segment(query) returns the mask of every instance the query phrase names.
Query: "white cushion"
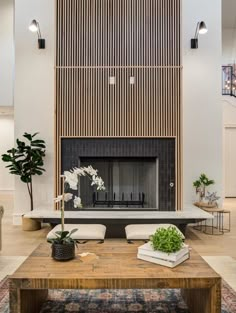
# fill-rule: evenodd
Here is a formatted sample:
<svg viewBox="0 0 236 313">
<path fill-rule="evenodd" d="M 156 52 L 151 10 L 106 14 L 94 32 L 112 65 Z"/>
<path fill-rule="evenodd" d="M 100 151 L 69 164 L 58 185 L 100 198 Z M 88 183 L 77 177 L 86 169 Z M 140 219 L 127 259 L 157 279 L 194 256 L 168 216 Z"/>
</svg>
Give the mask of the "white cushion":
<svg viewBox="0 0 236 313">
<path fill-rule="evenodd" d="M 185 237 L 181 231 L 174 225 L 170 224 L 130 224 L 132 225 L 127 225 L 125 228 L 126 236 L 127 240 L 149 240 L 149 237 L 155 233 L 158 228 L 167 228 L 171 226 L 172 227 L 176 228 L 176 229 L 181 235 L 184 240 L 185 238 Z"/>
<path fill-rule="evenodd" d="M 65 224 L 64 226 L 64 230 L 66 231 L 70 231 L 74 229 L 78 229 L 77 231 L 72 234 L 71 238 L 79 240 L 83 239 L 87 239 L 91 240 L 93 239 L 100 240 L 104 240 L 106 231 L 106 227 L 104 225 L 98 224 Z M 61 224 L 60 224 L 56 226 L 47 234 L 47 239 L 52 239 L 56 238 L 55 232 L 57 231 L 61 231 Z"/>
</svg>

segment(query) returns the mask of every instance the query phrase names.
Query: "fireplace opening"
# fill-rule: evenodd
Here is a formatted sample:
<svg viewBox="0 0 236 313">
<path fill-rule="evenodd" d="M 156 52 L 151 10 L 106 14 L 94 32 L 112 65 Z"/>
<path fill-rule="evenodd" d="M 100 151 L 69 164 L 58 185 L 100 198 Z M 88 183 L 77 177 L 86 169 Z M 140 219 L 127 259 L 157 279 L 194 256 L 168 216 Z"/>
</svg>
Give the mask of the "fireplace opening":
<svg viewBox="0 0 236 313">
<path fill-rule="evenodd" d="M 90 185 L 90 181 L 83 177 L 83 183 L 79 184 L 79 188 L 78 192 L 83 200 L 83 208 L 108 208 L 112 209 L 121 208 L 125 209 L 138 208 L 149 208 L 158 209 L 158 159 L 153 157 L 80 157 L 78 166 L 85 166 L 92 165 L 97 171 L 104 181 L 106 189 L 104 192 L 97 192 L 95 188 Z"/>
<path fill-rule="evenodd" d="M 174 211 L 176 202 L 175 193 L 175 156 L 176 154 L 174 138 L 62 138 L 61 143 L 61 173 L 76 167 L 92 165 L 96 169 L 98 169 L 100 175 L 105 182 L 106 191 L 102 193 L 97 193 L 95 188 L 91 187 L 88 179 L 82 176 L 79 190 L 74 193 L 81 196 L 83 206 L 82 210 L 133 210 L 141 211 L 146 210 Z M 65 204 L 67 210 L 76 210 L 73 206 L 73 202 L 69 202 Z"/>
</svg>

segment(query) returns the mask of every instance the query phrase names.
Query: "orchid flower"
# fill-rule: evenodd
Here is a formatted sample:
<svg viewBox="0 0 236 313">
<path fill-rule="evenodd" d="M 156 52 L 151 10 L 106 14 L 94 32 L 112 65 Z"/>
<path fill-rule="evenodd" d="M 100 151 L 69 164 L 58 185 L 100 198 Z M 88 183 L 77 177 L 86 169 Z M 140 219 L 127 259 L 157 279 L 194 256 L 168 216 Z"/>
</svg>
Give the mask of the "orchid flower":
<svg viewBox="0 0 236 313">
<path fill-rule="evenodd" d="M 65 193 L 64 196 L 64 201 L 66 202 L 70 201 L 73 197 L 73 194 L 69 193 Z M 60 195 L 56 198 L 54 198 L 54 202 L 57 203 L 63 200 L 63 195 Z"/>
<path fill-rule="evenodd" d="M 81 208 L 82 206 L 81 198 L 76 196 L 75 197 L 73 201 L 74 203 L 74 208 Z"/>
<path fill-rule="evenodd" d="M 76 190 L 78 189 L 78 175 L 76 174 L 72 171 L 73 172 L 67 171 L 64 172 L 65 178 L 65 182 L 68 183 L 71 189 Z"/>
</svg>

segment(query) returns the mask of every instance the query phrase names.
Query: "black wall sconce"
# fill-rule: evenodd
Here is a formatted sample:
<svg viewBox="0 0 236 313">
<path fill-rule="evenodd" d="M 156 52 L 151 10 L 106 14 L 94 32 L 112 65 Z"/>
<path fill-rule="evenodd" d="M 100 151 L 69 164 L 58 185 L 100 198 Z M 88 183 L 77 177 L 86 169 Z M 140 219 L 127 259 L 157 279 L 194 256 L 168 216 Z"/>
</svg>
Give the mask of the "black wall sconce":
<svg viewBox="0 0 236 313">
<path fill-rule="evenodd" d="M 199 21 L 196 28 L 195 37 L 191 39 L 191 49 L 197 49 L 198 47 L 198 38 L 199 34 L 206 34 L 208 31 L 207 27 L 204 21 L 201 21 L 200 23 Z"/>
<path fill-rule="evenodd" d="M 29 30 L 32 32 L 37 32 L 38 36 L 38 48 L 41 49 L 45 49 L 45 39 L 42 39 L 41 36 L 40 27 L 38 22 L 34 19 L 34 21 L 33 19 L 29 26 Z"/>
</svg>

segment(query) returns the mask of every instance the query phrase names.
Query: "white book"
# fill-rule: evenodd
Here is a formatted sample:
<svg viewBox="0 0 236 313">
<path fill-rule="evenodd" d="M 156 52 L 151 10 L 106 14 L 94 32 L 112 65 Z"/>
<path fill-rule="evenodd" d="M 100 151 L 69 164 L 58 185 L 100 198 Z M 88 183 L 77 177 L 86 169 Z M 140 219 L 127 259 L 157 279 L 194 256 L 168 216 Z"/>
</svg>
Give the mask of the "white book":
<svg viewBox="0 0 236 313">
<path fill-rule="evenodd" d="M 170 261 L 156 258 L 149 256 L 143 255 L 138 253 L 137 258 L 142 260 L 157 264 L 168 267 L 173 268 L 180 264 L 188 259 L 189 259 L 189 253 L 188 253 L 183 256 L 178 260 L 174 262 L 175 261 Z"/>
<path fill-rule="evenodd" d="M 138 248 L 138 254 L 140 254 L 153 257 L 153 258 L 164 259 L 162 260 L 176 261 L 182 257 L 184 255 L 189 252 L 189 246 L 185 244 L 184 243 L 182 249 L 174 253 L 167 253 L 155 250 L 153 248 L 150 242 L 147 243 L 143 245 Z"/>
</svg>

